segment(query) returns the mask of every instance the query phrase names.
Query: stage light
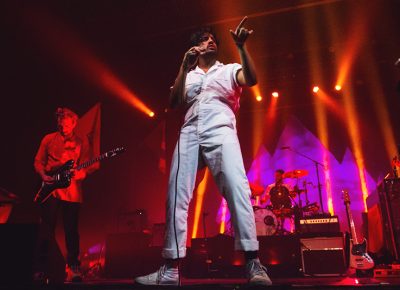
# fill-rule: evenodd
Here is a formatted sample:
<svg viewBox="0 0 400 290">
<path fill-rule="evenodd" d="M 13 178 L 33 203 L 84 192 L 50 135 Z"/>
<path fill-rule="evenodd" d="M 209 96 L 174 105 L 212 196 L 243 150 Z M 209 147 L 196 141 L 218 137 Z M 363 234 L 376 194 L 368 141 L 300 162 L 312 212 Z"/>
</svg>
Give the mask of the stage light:
<svg viewBox="0 0 400 290">
<path fill-rule="evenodd" d="M 257 101 L 260 102 L 261 102 L 263 98 L 261 97 L 263 96 L 257 95 L 256 98 Z"/>
<path fill-rule="evenodd" d="M 313 88 L 313 92 L 316 93 L 319 91 L 319 87 L 318 86 L 314 86 Z"/>
<path fill-rule="evenodd" d="M 150 113 L 149 111 L 149 116 L 152 117 L 156 116 L 155 115 L 155 114 L 152 110 Z"/>
<path fill-rule="evenodd" d="M 336 85 L 335 88 L 336 91 L 340 91 L 342 89 L 341 85 Z"/>
<path fill-rule="evenodd" d="M 272 92 L 271 96 L 272 94 L 272 97 L 277 98 L 279 97 L 279 93 L 277 91 L 273 91 L 275 92 Z"/>
</svg>

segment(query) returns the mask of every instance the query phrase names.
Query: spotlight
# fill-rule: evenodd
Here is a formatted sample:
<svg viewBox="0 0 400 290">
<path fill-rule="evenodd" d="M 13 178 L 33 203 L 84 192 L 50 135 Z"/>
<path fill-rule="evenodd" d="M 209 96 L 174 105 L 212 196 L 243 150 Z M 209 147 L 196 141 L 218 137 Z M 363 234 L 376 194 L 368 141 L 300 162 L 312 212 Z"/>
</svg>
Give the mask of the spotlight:
<svg viewBox="0 0 400 290">
<path fill-rule="evenodd" d="M 150 111 L 148 115 L 151 117 L 154 117 L 155 115 L 155 113 L 151 111 L 151 113 Z"/>
<path fill-rule="evenodd" d="M 272 92 L 272 97 L 277 98 L 279 97 L 279 93 L 277 91 L 273 91 L 275 92 Z"/>
<path fill-rule="evenodd" d="M 262 96 L 258 95 L 257 97 L 256 95 L 256 100 L 259 102 L 263 101 L 262 100 Z"/>
<path fill-rule="evenodd" d="M 314 86 L 313 88 L 313 92 L 316 93 L 319 91 L 319 87 L 318 86 Z"/>
<path fill-rule="evenodd" d="M 336 91 L 340 91 L 342 89 L 341 85 L 336 85 L 335 88 Z"/>
</svg>

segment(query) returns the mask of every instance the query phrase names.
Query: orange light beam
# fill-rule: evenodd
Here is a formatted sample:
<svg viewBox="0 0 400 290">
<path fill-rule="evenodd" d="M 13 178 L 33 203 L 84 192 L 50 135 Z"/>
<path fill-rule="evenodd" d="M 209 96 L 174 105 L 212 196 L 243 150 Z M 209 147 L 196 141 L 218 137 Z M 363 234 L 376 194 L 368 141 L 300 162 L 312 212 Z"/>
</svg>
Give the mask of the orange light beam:
<svg viewBox="0 0 400 290">
<path fill-rule="evenodd" d="M 219 233 L 222 234 L 224 234 L 226 230 L 226 216 L 228 208 L 226 200 L 222 197 L 220 208 L 222 208 L 221 218 L 220 223 Z"/>
<path fill-rule="evenodd" d="M 368 193 L 365 170 L 365 165 L 362 147 L 361 137 L 359 125 L 359 115 L 356 108 L 355 97 L 352 84 L 348 84 L 344 86 L 353 65 L 356 57 L 361 49 L 361 45 L 366 37 L 368 14 L 370 11 L 364 6 L 362 10 L 358 9 L 355 5 L 353 8 L 353 14 L 358 16 L 353 18 L 353 22 L 350 26 L 351 30 L 349 34 L 344 48 L 339 53 L 339 60 L 338 75 L 336 84 L 342 86 L 345 116 L 348 121 L 348 125 L 347 127 L 351 142 L 352 150 L 355 157 L 358 169 L 365 213 L 367 211 L 366 200 Z M 328 13 L 328 18 L 331 22 L 331 27 L 333 27 L 335 18 L 332 13 Z M 336 30 L 332 29 L 331 33 L 335 40 L 338 40 L 339 36 Z"/>
<path fill-rule="evenodd" d="M 353 14 L 357 17 L 353 17 L 353 22 L 350 26 L 352 30 L 348 35 L 345 47 L 338 49 L 336 63 L 339 63 L 337 70 L 338 74 L 336 85 L 340 86 L 344 92 L 344 117 L 348 120 L 347 123 L 348 133 L 350 137 L 352 150 L 355 156 L 360 180 L 360 184 L 365 211 L 367 211 L 366 200 L 368 194 L 368 190 L 366 181 L 364 159 L 362 150 L 360 133 L 358 123 L 359 121 L 357 111 L 355 105 L 354 95 L 352 89 L 352 84 L 344 85 L 348 77 L 349 73 L 366 35 L 367 27 L 368 13 L 366 13 L 371 11 L 364 5 L 362 11 L 358 10 L 358 6 L 353 8 Z M 333 10 L 326 7 L 325 10 L 326 18 L 330 27 L 329 32 L 333 43 L 337 43 L 343 38 L 339 33 L 340 22 L 338 21 L 338 17 Z"/>
<path fill-rule="evenodd" d="M 324 103 L 326 107 L 328 107 L 330 111 L 336 115 L 341 121 L 345 122 L 345 119 L 343 115 L 343 109 L 340 104 L 339 102 L 338 102 L 324 91 L 325 90 L 319 90 L 319 92 L 317 94 L 318 98 Z"/>
<path fill-rule="evenodd" d="M 357 55 L 359 51 L 364 40 L 366 29 L 366 17 L 364 13 L 360 13 L 354 18 L 353 25 L 351 25 L 352 29 L 349 34 L 345 47 L 344 55 L 342 55 L 340 63 L 340 68 L 338 76 L 336 83 L 337 86 L 343 87 L 344 83 L 348 76 Z"/>
<path fill-rule="evenodd" d="M 192 238 L 194 238 L 198 237 L 198 227 L 200 219 L 200 215 L 202 210 L 203 204 L 204 196 L 207 186 L 210 173 L 209 172 L 208 168 L 207 168 L 203 179 L 198 186 L 197 191 L 195 207 L 195 211 L 193 225 Z"/>
<path fill-rule="evenodd" d="M 304 17 L 303 22 L 305 26 L 304 30 L 309 48 L 309 52 L 308 59 L 311 72 L 312 81 L 317 84 L 321 84 L 324 83 L 323 78 L 324 74 L 321 65 L 321 56 L 319 50 L 313 51 L 312 47 L 318 47 L 321 45 L 316 23 L 316 15 L 314 10 L 305 10 L 303 14 Z M 329 149 L 329 137 L 327 117 L 326 107 L 321 96 L 326 97 L 326 96 L 318 86 L 313 86 L 313 98 L 315 102 L 315 119 L 317 126 L 317 133 L 321 142 L 326 149 Z M 333 215 L 334 211 L 332 195 L 332 189 L 330 185 L 331 181 L 330 182 L 329 160 L 327 154 L 327 150 L 323 150 L 323 154 L 324 172 L 325 183 L 327 184 L 326 189 L 326 202 L 328 207 L 328 211 Z"/>
<path fill-rule="evenodd" d="M 253 142 L 253 155 L 254 157 L 257 153 L 259 148 L 263 141 L 264 136 L 263 135 L 264 129 L 263 116 L 263 112 L 260 108 L 260 101 L 256 102 L 258 103 L 253 103 L 253 128 L 252 132 Z M 259 85 L 258 84 L 250 88 L 252 92 L 257 101 L 258 96 L 262 96 Z"/>
<path fill-rule="evenodd" d="M 131 91 L 114 73 L 87 48 L 72 31 L 49 13 L 47 13 L 43 10 L 40 11 L 32 7 L 33 8 L 23 14 L 24 19 L 27 23 L 35 36 L 35 40 L 40 41 L 39 44 L 48 52 L 54 56 L 63 60 L 65 64 L 77 74 L 104 90 L 119 98 L 150 117 L 154 117 L 154 112 L 138 98 L 136 94 Z"/>
<path fill-rule="evenodd" d="M 374 106 L 379 124 L 382 132 L 387 154 L 388 160 L 392 160 L 393 156 L 398 156 L 399 154 L 396 143 L 392 124 L 389 117 L 388 107 L 387 104 L 382 87 L 381 79 L 377 69 L 376 65 L 370 65 L 373 63 L 377 63 L 373 59 L 372 53 L 368 53 L 367 60 L 363 62 L 366 68 L 366 72 L 368 79 L 368 85 L 372 94 Z"/>
<path fill-rule="evenodd" d="M 365 212 L 367 212 L 366 200 L 369 194 L 367 186 L 365 170 L 365 165 L 361 142 L 360 129 L 358 124 L 359 120 L 354 99 L 353 92 L 351 86 L 345 86 L 345 96 L 344 100 L 345 114 L 348 121 L 348 131 L 350 136 L 351 142 L 352 147 L 358 169 L 360 181 L 361 189 L 363 197 L 364 207 Z"/>
</svg>

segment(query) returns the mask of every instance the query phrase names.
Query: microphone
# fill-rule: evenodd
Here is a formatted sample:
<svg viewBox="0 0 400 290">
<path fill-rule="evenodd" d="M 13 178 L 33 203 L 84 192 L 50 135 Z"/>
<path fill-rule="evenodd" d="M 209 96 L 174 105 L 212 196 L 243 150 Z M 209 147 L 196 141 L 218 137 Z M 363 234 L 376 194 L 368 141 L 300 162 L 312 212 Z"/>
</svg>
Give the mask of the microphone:
<svg viewBox="0 0 400 290">
<path fill-rule="evenodd" d="M 397 66 L 399 66 L 400 62 L 400 57 L 395 63 L 394 65 Z"/>
<path fill-rule="evenodd" d="M 289 146 L 284 146 L 279 149 L 284 150 L 291 149 L 291 147 Z"/>
</svg>

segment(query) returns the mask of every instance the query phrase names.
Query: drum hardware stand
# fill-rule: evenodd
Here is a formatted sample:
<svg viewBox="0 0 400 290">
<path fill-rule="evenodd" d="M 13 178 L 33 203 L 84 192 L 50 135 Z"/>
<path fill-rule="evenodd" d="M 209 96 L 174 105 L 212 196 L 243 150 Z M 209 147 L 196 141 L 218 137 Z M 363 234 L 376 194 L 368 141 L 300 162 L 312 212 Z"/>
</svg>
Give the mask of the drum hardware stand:
<svg viewBox="0 0 400 290">
<path fill-rule="evenodd" d="M 207 233 L 206 228 L 206 217 L 208 216 L 208 212 L 203 212 L 202 215 L 203 227 L 204 243 L 204 247 L 206 255 L 206 262 L 205 260 L 207 267 L 207 274 L 209 275 L 211 271 L 210 268 L 210 264 L 211 266 L 212 261 L 209 256 L 208 243 Z"/>
<path fill-rule="evenodd" d="M 325 214 L 323 205 L 322 192 L 321 188 L 322 186 L 320 181 L 319 172 L 319 166 L 325 168 L 325 165 L 317 161 L 302 153 L 295 150 L 290 147 L 283 147 L 281 148 L 286 149 L 295 153 L 313 162 L 315 166 L 317 179 L 318 185 L 318 190 L 320 202 L 321 209 L 321 213 L 324 214 Z"/>
<path fill-rule="evenodd" d="M 300 213 L 300 217 L 303 217 L 303 209 L 301 197 L 301 192 L 298 186 L 298 181 L 299 183 L 298 177 L 296 183 L 296 184 L 294 188 L 296 189 L 293 191 L 297 192 L 298 198 L 298 204 L 296 205 L 299 209 Z M 294 199 L 293 197 L 293 202 L 296 203 Z M 303 184 L 304 186 L 304 183 Z"/>
<path fill-rule="evenodd" d="M 308 193 L 307 186 L 307 182 L 305 179 L 303 182 L 304 194 L 305 192 L 306 206 L 310 205 L 309 204 Z"/>
<path fill-rule="evenodd" d="M 291 217 L 286 215 L 282 210 L 285 208 L 280 208 L 281 212 L 278 214 L 280 215 L 276 214 L 278 222 L 278 225 L 276 230 L 275 235 L 279 236 L 284 235 L 292 234 L 292 233 L 284 228 L 284 223 L 286 218 L 290 219 Z M 290 198 L 293 200 L 291 197 Z"/>
<path fill-rule="evenodd" d="M 284 228 L 284 222 L 286 218 L 290 218 L 288 217 L 287 217 L 283 214 L 282 213 L 279 217 L 278 227 L 275 234 L 276 235 L 280 236 L 281 235 L 285 235 L 292 234 L 292 233 Z"/>
</svg>

